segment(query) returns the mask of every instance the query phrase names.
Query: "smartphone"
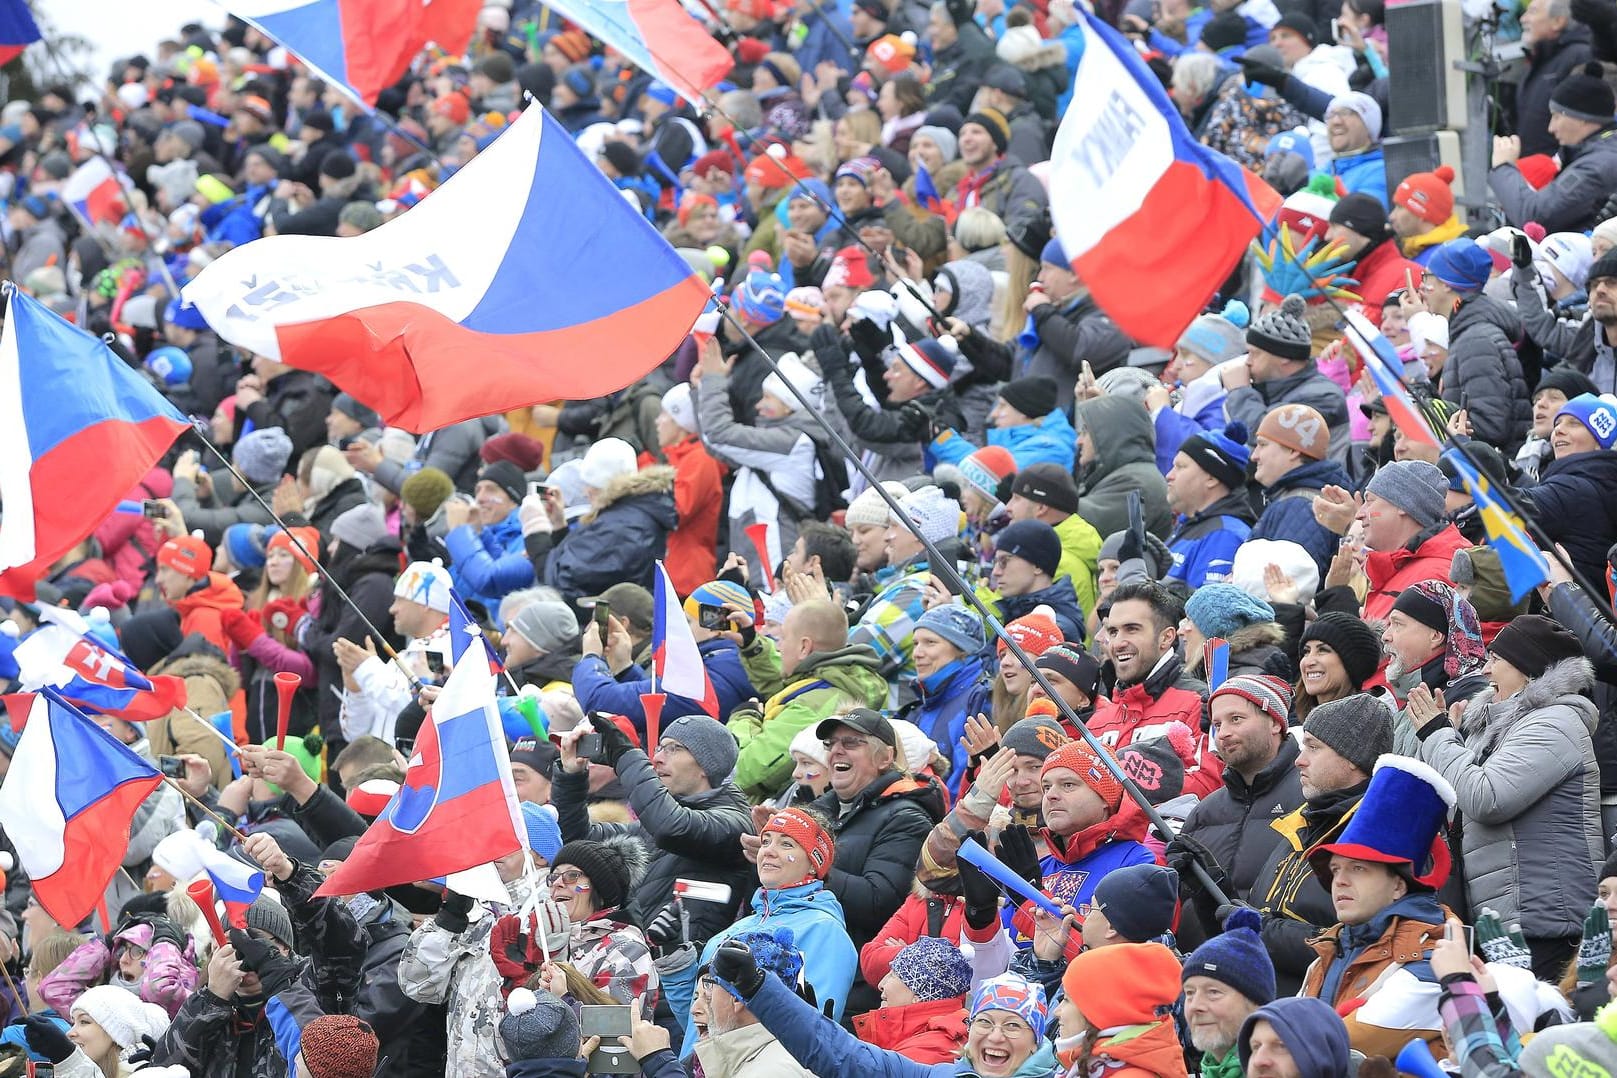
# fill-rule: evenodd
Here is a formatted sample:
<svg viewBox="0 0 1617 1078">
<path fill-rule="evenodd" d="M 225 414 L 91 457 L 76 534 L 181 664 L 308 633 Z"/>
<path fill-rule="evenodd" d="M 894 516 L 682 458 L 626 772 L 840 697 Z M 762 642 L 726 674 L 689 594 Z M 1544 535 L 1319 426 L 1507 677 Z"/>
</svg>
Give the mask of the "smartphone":
<svg viewBox="0 0 1617 1078">
<path fill-rule="evenodd" d="M 164 776 L 176 779 L 184 779 L 186 772 L 185 762 L 181 757 L 163 755 L 158 757 L 159 769 Z"/>
<path fill-rule="evenodd" d="M 1474 927 L 1470 925 L 1462 925 L 1461 929 L 1464 935 L 1464 942 L 1468 953 L 1476 954 L 1474 932 Z M 1454 939 L 1451 926 L 1445 925 L 1445 939 Z"/>
<path fill-rule="evenodd" d="M 576 751 L 578 758 L 596 762 L 602 751 L 602 738 L 599 732 L 592 731 L 581 736 L 576 745 Z"/>
<path fill-rule="evenodd" d="M 609 602 L 604 600 L 597 600 L 593 607 L 593 619 L 598 628 L 603 645 L 606 640 L 610 631 L 610 623 L 611 607 Z"/>
<path fill-rule="evenodd" d="M 344 451 L 354 444 L 359 436 L 350 434 L 339 439 L 337 443 L 337 448 Z"/>
<path fill-rule="evenodd" d="M 527 485 L 527 495 L 543 498 L 541 493 L 543 486 L 539 481 L 529 481 Z"/>
<path fill-rule="evenodd" d="M 579 1010 L 580 1036 L 585 1039 L 594 1036 L 602 1037 L 602 1043 L 587 1062 L 586 1073 L 599 1074 L 640 1074 L 640 1066 L 626 1043 L 615 1043 L 612 1038 L 623 1038 L 626 1042 L 632 1033 L 631 1007 L 625 1005 L 585 1005 Z"/>
<path fill-rule="evenodd" d="M 712 631 L 724 631 L 731 628 L 727 611 L 723 607 L 703 604 L 698 606 L 698 622 L 701 628 Z"/>
<path fill-rule="evenodd" d="M 156 500 L 146 499 L 141 502 L 143 516 L 149 519 L 166 519 L 167 515 L 166 507 L 161 502 Z"/>
</svg>

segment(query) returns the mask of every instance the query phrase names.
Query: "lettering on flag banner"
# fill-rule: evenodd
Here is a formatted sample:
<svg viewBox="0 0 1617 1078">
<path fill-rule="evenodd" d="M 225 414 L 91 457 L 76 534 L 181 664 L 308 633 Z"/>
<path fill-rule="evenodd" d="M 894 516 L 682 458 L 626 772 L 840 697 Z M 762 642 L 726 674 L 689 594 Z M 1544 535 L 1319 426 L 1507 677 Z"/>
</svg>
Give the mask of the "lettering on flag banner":
<svg viewBox="0 0 1617 1078">
<path fill-rule="evenodd" d="M 1097 189 L 1105 187 L 1122 166 L 1134 144 L 1146 129 L 1147 119 L 1116 89 L 1109 93 L 1092 126 L 1078 143 L 1071 163 L 1088 174 L 1090 185 Z"/>
<path fill-rule="evenodd" d="M 323 275 L 317 265 L 303 271 L 285 272 L 261 284 L 255 274 L 240 281 L 243 297 L 228 308 L 227 317 L 255 321 L 261 315 L 321 295 L 331 290 L 352 287 L 387 290 L 402 295 L 429 295 L 460 288 L 461 281 L 439 253 L 432 253 L 417 261 L 401 265 L 369 264 L 364 274 Z"/>
</svg>

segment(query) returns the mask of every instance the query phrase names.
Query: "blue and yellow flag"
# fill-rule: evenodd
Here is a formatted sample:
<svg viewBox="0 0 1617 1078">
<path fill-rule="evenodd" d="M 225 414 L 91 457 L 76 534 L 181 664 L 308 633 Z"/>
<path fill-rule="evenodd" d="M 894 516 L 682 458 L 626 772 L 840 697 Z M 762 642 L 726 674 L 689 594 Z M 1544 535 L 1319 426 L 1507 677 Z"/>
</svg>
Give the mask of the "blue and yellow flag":
<svg viewBox="0 0 1617 1078">
<path fill-rule="evenodd" d="M 1486 531 L 1488 543 L 1497 554 L 1514 602 L 1518 602 L 1532 590 L 1545 582 L 1549 576 L 1548 566 L 1544 555 L 1528 536 L 1520 518 L 1512 513 L 1491 487 L 1491 481 L 1479 474 L 1463 454 L 1451 449 L 1445 455 L 1455 468 L 1477 506 Z"/>
</svg>

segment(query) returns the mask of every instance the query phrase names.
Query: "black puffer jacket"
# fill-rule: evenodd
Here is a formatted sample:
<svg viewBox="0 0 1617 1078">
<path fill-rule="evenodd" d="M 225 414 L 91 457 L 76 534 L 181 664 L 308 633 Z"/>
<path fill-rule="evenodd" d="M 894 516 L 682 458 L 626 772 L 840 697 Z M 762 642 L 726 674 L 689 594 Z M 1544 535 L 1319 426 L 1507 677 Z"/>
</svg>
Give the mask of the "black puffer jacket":
<svg viewBox="0 0 1617 1078">
<path fill-rule="evenodd" d="M 755 870 L 742 854 L 741 835 L 753 833 L 750 804 L 733 782 L 689 798 L 672 795 L 656 775 L 645 753 L 633 748 L 620 759 L 616 769 L 637 824 L 591 823 L 587 812 L 588 772 L 566 772 L 558 761 L 552 773 L 552 803 L 557 810 L 562 839 L 567 842 L 587 838 L 596 842 L 627 835 L 642 839 L 651 851 L 646 870 L 624 908 L 632 922 L 644 928 L 671 901 L 675 879 L 682 878 L 726 884 L 732 889 L 730 903 L 690 902 L 686 907 L 690 917 L 690 939 L 699 946 L 733 921 L 735 914 L 758 886 Z"/>
<path fill-rule="evenodd" d="M 1195 806 L 1180 831 L 1203 844 L 1215 857 L 1235 889 L 1234 897 L 1250 902 L 1251 888 L 1283 837 L 1272 825 L 1298 809 L 1304 803 L 1297 768 L 1298 744 L 1295 738 L 1284 736 L 1275 759 L 1248 784 L 1233 767 L 1223 769 L 1223 788 L 1215 791 Z"/>
<path fill-rule="evenodd" d="M 182 1066 L 194 1078 L 286 1078 L 294 1069 L 280 1053 L 263 998 L 222 1000 L 203 985 L 187 999 L 153 1049 L 152 1066 Z M 300 1027 L 323 1014 L 317 999 L 316 971 L 307 959 L 298 959 L 299 968 L 293 989 L 280 993 L 277 998 L 288 1007 Z"/>
<path fill-rule="evenodd" d="M 400 571 L 401 543 L 396 537 L 388 536 L 359 553 L 344 543 L 327 568 L 374 627 L 387 636 L 375 640 L 377 652 L 386 654 L 387 648 L 403 646 L 394 629 L 389 609 L 393 599 L 393 581 Z M 341 731 L 339 716 L 341 702 L 337 693 L 330 692 L 330 686 L 342 686 L 342 674 L 331 646 L 339 637 L 363 646 L 370 633 L 363 618 L 335 594 L 323 596 L 319 612 L 300 640 L 301 648 L 315 664 L 319 682 L 317 705 L 321 731 Z"/>
<path fill-rule="evenodd" d="M 926 834 L 946 815 L 942 791 L 935 780 L 916 781 L 895 770 L 879 777 L 856 796 L 845 814 L 835 791 L 829 791 L 813 804 L 835 822 L 836 850 L 833 866 L 824 883 L 843 905 L 848 933 L 857 949 L 873 938 L 908 896 Z"/>
<path fill-rule="evenodd" d="M 1450 349 L 1441 374 L 1441 394 L 1444 400 L 1468 407 L 1474 437 L 1500 449 L 1509 458 L 1520 446 L 1530 426 L 1532 408 L 1523 370 L 1514 345 L 1523 337 L 1521 321 L 1513 311 L 1488 296 L 1478 294 L 1465 299 L 1450 319 Z"/>
<path fill-rule="evenodd" d="M 560 591 L 566 601 L 597 594 L 616 583 L 629 582 L 653 589 L 655 560 L 665 557 L 668 534 L 679 524 L 673 494 L 674 470 L 666 466 L 655 466 L 610 480 L 594 514 L 556 534 L 543 532 L 525 537 L 525 545 L 539 581 Z"/>
<path fill-rule="evenodd" d="M 1617 539 L 1617 502 L 1611 495 L 1617 488 L 1617 450 L 1594 450 L 1570 455 L 1551 461 L 1542 473 L 1539 485 L 1522 489 L 1532 504 L 1537 521 L 1550 540 L 1564 545 L 1574 565 L 1591 584 L 1599 585 L 1605 578 L 1607 552 Z"/>
</svg>

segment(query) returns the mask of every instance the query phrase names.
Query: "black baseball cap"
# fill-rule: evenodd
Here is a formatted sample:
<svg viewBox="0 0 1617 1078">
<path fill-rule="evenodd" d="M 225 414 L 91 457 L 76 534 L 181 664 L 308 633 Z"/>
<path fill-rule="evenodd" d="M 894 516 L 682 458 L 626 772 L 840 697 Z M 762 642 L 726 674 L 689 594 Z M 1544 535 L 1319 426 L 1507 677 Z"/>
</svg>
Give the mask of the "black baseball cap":
<svg viewBox="0 0 1617 1078">
<path fill-rule="evenodd" d="M 823 741 L 832 737 L 837 726 L 846 726 L 875 737 L 889 747 L 896 747 L 896 734 L 891 724 L 881 713 L 869 708 L 855 708 L 846 713 L 830 717 L 821 721 L 815 728 L 815 736 Z"/>
</svg>

